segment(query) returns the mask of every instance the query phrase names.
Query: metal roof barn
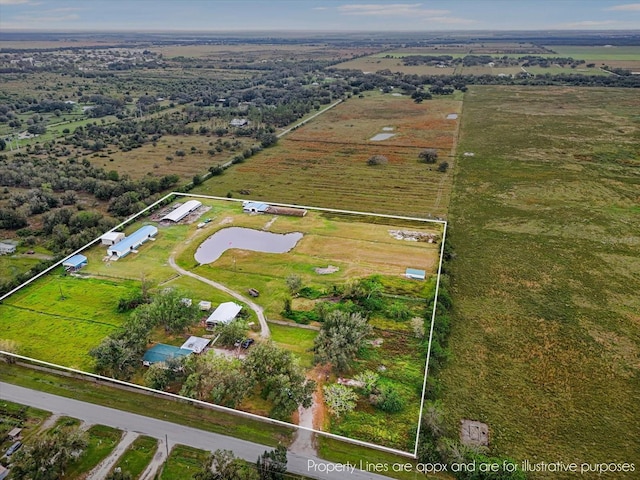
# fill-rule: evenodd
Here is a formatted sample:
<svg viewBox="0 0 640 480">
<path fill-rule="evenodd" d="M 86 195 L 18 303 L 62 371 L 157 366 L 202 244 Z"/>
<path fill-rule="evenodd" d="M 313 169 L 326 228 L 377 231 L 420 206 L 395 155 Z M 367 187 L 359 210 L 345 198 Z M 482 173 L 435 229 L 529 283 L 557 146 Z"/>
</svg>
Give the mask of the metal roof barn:
<svg viewBox="0 0 640 480">
<path fill-rule="evenodd" d="M 227 324 L 231 322 L 237 315 L 241 310 L 242 306 L 237 304 L 233 302 L 226 302 L 219 305 L 216 309 L 209 317 L 206 321 L 207 327 L 213 326 L 220 323 Z"/>
<path fill-rule="evenodd" d="M 202 205 L 201 201 L 193 200 L 189 200 L 160 219 L 163 220 L 169 220 L 174 222 L 178 222 L 188 215 L 190 213 L 194 211 Z"/>
<path fill-rule="evenodd" d="M 100 237 L 102 245 L 113 245 L 121 241 L 125 238 L 125 234 L 121 232 L 117 232 L 107 232 Z"/>
<path fill-rule="evenodd" d="M 110 256 L 115 256 L 119 258 L 123 257 L 156 235 L 158 230 L 155 226 L 147 225 L 142 227 L 128 237 L 108 248 L 107 253 Z"/>
<path fill-rule="evenodd" d="M 86 257 L 80 254 L 77 254 L 64 261 L 62 265 L 66 268 L 76 270 L 81 268 L 86 265 L 88 261 Z"/>
</svg>

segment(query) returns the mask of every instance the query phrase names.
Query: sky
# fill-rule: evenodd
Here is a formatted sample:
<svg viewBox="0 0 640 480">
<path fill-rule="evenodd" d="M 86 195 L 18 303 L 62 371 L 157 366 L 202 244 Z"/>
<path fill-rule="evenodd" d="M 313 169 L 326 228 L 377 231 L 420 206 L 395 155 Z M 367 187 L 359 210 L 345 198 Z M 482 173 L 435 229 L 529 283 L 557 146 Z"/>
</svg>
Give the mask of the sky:
<svg viewBox="0 0 640 480">
<path fill-rule="evenodd" d="M 437 0 L 429 1 L 337 0 L 0 0 L 0 30 L 17 29 L 107 31 L 113 30 L 156 31 L 160 30 L 195 31 L 290 30 L 311 31 L 429 31 L 463 30 L 603 30 L 640 29 L 640 3 L 611 0 Z"/>
</svg>

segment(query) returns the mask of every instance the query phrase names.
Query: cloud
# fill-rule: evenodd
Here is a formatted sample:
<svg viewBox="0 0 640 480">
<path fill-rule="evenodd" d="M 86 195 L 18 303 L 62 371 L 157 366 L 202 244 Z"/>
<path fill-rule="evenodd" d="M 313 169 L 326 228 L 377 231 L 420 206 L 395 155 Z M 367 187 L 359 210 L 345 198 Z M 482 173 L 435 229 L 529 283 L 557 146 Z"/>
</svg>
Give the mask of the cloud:
<svg viewBox="0 0 640 480">
<path fill-rule="evenodd" d="M 329 9 L 326 7 L 315 7 L 311 10 L 318 11 L 323 11 Z"/>
<path fill-rule="evenodd" d="M 27 27 L 37 25 L 44 25 L 52 23 L 56 23 L 72 21 L 79 20 L 80 16 L 77 14 L 70 14 L 66 15 L 18 15 L 14 16 L 12 20 L 26 24 L 20 26 Z"/>
<path fill-rule="evenodd" d="M 565 23 L 556 26 L 556 28 L 566 28 L 570 29 L 575 28 L 585 28 L 602 27 L 606 27 L 616 25 L 620 25 L 620 22 L 614 20 L 610 20 L 594 21 L 586 20 L 588 21 L 584 21 Z"/>
<path fill-rule="evenodd" d="M 30 2 L 30 0 L 0 0 L 0 5 L 12 5 L 29 4 Z"/>
<path fill-rule="evenodd" d="M 379 16 L 406 16 L 410 17 L 423 16 L 443 16 L 452 13 L 448 10 L 426 9 L 422 7 L 422 3 L 404 4 L 348 4 L 337 7 L 338 11 L 344 15 Z"/>
<path fill-rule="evenodd" d="M 635 3 L 631 4 L 627 4 L 619 5 L 611 7 L 604 9 L 607 11 L 621 11 L 625 12 L 632 11 L 636 11 L 640 12 L 640 3 Z"/>
</svg>

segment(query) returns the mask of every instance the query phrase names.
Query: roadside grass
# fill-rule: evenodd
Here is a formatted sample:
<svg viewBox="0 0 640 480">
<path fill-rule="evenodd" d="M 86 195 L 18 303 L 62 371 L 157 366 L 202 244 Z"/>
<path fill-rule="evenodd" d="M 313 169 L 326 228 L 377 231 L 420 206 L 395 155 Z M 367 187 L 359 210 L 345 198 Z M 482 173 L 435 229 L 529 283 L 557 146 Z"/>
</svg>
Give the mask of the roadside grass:
<svg viewBox="0 0 640 480">
<path fill-rule="evenodd" d="M 61 396 L 106 406 L 117 409 L 221 434 L 228 435 L 274 447 L 280 443 L 289 444 L 293 430 L 285 427 L 276 426 L 204 408 L 193 406 L 185 402 L 173 401 L 150 395 L 129 391 L 82 379 L 71 378 L 35 370 L 18 365 L 4 365 L 0 372 L 0 380 L 6 382 L 42 391 Z"/>
<path fill-rule="evenodd" d="M 417 466 L 416 461 L 410 458 L 374 449 L 339 441 L 319 435 L 316 440 L 318 447 L 318 454 L 320 458 L 329 461 L 344 464 L 348 462 L 360 469 L 374 473 L 378 473 L 393 478 L 401 480 L 423 480 L 426 478 L 424 474 L 417 471 Z M 430 476 L 427 478 L 449 478 L 451 477 Z M 403 467 L 407 464 L 411 464 L 411 472 L 408 467 Z M 394 471 L 394 464 L 395 469 L 399 471 Z"/>
<path fill-rule="evenodd" d="M 183 480 L 186 478 L 191 478 L 196 472 L 200 470 L 209 457 L 210 453 L 203 450 L 181 445 L 176 445 L 171 451 L 169 456 L 162 469 L 159 480 Z"/>
<path fill-rule="evenodd" d="M 269 328 L 271 332 L 271 338 L 280 346 L 293 352 L 300 360 L 301 365 L 307 369 L 313 366 L 313 354 L 312 350 L 314 340 L 318 333 L 314 330 L 292 327 L 270 323 Z"/>
<path fill-rule="evenodd" d="M 451 263 L 454 306 L 450 341 L 452 360 L 439 376 L 450 436 L 457 437 L 461 419 L 481 420 L 489 425 L 491 446 L 494 452 L 520 460 L 598 462 L 638 460 L 640 438 L 634 433 L 640 413 L 640 296 L 640 282 L 637 249 L 640 239 L 640 216 L 637 208 L 640 129 L 636 119 L 640 106 L 640 98 L 631 90 L 586 88 L 471 87 L 465 99 L 460 150 L 474 152 L 476 157 L 460 159 L 451 209 L 451 241 L 456 257 Z"/>
<path fill-rule="evenodd" d="M 234 197 L 242 196 L 241 191 L 250 191 L 250 196 L 276 202 L 404 215 L 414 213 L 425 218 L 446 214 L 452 177 L 450 173 L 441 174 L 432 166 L 418 163 L 418 153 L 426 147 L 438 148 L 441 158 L 452 164 L 451 154 L 457 133 L 457 121 L 446 120 L 447 113 L 460 113 L 462 102 L 446 98 L 440 98 L 417 105 L 408 96 L 399 97 L 368 92 L 364 98 L 351 98 L 279 140 L 278 144 L 196 187 L 192 192 L 224 196 L 230 192 Z M 369 139 L 386 127 L 392 128 L 396 136 L 388 140 L 376 142 Z M 367 159 L 375 154 L 387 155 L 388 164 L 372 167 L 367 165 Z M 373 186 L 384 186 L 382 191 Z"/>
<path fill-rule="evenodd" d="M 86 449 L 81 456 L 70 464 L 63 477 L 67 479 L 81 478 L 89 472 L 100 463 L 103 459 L 107 457 L 120 441 L 122 436 L 122 431 L 117 429 L 101 425 L 93 425 L 87 431 L 89 441 Z"/>
<path fill-rule="evenodd" d="M 147 466 L 155 454 L 158 446 L 158 440 L 154 438 L 146 436 L 139 436 L 134 441 L 118 460 L 114 466 L 114 470 L 121 467 L 122 472 L 130 474 L 133 479 L 137 479 Z"/>
<path fill-rule="evenodd" d="M 68 416 L 60 416 L 55 422 L 53 426 L 49 430 L 54 431 L 60 428 L 72 428 L 81 427 L 82 421 L 76 418 Z"/>
</svg>

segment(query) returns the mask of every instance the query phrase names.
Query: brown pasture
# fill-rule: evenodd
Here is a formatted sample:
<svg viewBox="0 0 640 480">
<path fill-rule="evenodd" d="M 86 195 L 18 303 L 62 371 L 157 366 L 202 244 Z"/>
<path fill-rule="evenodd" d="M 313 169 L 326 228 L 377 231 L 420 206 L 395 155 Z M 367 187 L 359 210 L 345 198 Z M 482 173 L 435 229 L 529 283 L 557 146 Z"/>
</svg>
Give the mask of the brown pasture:
<svg viewBox="0 0 640 480">
<path fill-rule="evenodd" d="M 454 162 L 450 156 L 455 146 L 457 120 L 445 120 L 446 113 L 460 113 L 461 101 L 444 98 L 416 104 L 409 98 L 374 93 L 362 98 L 352 98 L 281 139 L 277 145 L 228 170 L 221 176 L 213 178 L 193 191 L 199 193 L 241 196 L 239 191 L 249 191 L 248 196 L 277 202 L 424 217 L 446 215 L 451 181 L 451 173 L 442 174 L 436 171 L 435 166 L 417 163 L 418 153 L 426 147 L 437 148 L 441 159 Z M 392 127 L 397 136 L 385 141 L 375 142 L 368 140 L 377 133 L 382 133 L 382 127 Z M 377 154 L 388 157 L 388 164 L 371 167 L 366 164 L 368 158 Z"/>
</svg>

